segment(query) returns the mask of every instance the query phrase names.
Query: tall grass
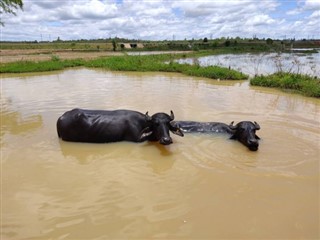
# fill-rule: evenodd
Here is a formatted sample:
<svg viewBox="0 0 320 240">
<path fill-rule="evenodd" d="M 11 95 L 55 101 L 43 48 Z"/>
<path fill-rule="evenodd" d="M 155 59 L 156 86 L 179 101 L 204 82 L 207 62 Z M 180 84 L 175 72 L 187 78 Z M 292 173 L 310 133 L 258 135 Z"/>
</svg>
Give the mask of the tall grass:
<svg viewBox="0 0 320 240">
<path fill-rule="evenodd" d="M 307 75 L 291 73 L 278 72 L 267 76 L 257 76 L 250 80 L 250 84 L 253 85 L 267 87 L 278 88 L 283 89 L 288 91 L 292 91 L 308 96 L 313 97 L 320 98 L 320 80 L 316 78 Z"/>
</svg>

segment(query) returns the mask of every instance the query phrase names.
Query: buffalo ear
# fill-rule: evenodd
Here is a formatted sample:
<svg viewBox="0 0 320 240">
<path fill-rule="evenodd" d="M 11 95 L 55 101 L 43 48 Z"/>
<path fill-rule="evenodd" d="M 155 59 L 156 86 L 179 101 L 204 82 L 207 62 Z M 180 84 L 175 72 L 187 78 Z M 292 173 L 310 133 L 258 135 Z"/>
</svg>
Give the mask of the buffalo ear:
<svg viewBox="0 0 320 240">
<path fill-rule="evenodd" d="M 152 131 L 149 127 L 147 127 L 143 129 L 140 134 L 140 140 L 142 141 L 146 140 L 146 138 L 150 136 L 153 132 Z"/>
<path fill-rule="evenodd" d="M 254 123 L 256 130 L 260 130 L 260 125 L 258 123 L 254 121 Z"/>
<path fill-rule="evenodd" d="M 233 130 L 234 130 L 238 127 L 233 125 L 234 123 L 234 121 L 233 121 L 229 124 L 229 128 Z"/>
<path fill-rule="evenodd" d="M 183 131 L 181 130 L 178 124 L 177 123 L 175 128 L 175 126 L 172 126 L 174 125 L 170 123 L 169 125 L 169 129 L 172 133 L 177 135 L 183 137 L 184 135 Z"/>
<path fill-rule="evenodd" d="M 148 114 L 148 110 L 145 115 L 146 122 L 147 121 L 151 121 L 152 119 Z"/>
<path fill-rule="evenodd" d="M 232 137 L 231 135 L 229 139 L 236 140 L 238 139 L 238 136 L 237 131 L 234 131 L 232 135 Z M 233 122 L 228 126 L 233 130 L 236 130 L 236 126 L 232 126 Z"/>
</svg>

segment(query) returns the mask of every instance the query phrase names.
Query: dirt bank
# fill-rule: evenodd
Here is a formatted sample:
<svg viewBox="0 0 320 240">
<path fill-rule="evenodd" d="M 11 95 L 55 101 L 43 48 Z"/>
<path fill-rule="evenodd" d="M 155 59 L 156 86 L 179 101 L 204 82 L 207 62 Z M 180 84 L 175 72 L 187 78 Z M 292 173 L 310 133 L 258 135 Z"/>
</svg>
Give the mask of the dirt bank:
<svg viewBox="0 0 320 240">
<path fill-rule="evenodd" d="M 74 59 L 78 58 L 89 59 L 105 56 L 121 55 L 124 54 L 120 52 L 102 51 L 78 51 L 66 50 L 56 51 L 58 50 L 53 51 L 49 49 L 20 49 L 18 50 L 1 50 L 0 55 L 1 53 L 0 63 L 12 62 L 16 61 L 25 60 L 37 61 L 50 60 L 54 56 L 55 56 L 61 59 Z"/>
</svg>

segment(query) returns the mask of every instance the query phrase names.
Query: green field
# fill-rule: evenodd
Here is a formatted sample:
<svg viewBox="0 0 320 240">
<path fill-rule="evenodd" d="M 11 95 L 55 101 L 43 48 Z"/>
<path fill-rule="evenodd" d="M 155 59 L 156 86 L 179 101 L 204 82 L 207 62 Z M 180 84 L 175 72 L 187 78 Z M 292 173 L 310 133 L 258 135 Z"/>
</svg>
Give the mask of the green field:
<svg viewBox="0 0 320 240">
<path fill-rule="evenodd" d="M 32 42 L 0 42 L 0 50 L 27 49 L 67 50 L 84 51 L 109 51 L 114 50 L 118 51 L 125 50 L 133 51 L 137 50 L 141 51 L 166 50 L 191 50 L 195 51 L 202 50 L 211 50 L 224 48 L 230 51 L 242 51 L 247 52 L 254 51 L 252 52 L 261 51 L 284 51 L 293 48 L 320 48 L 319 41 L 298 40 L 300 41 L 292 40 L 282 40 L 260 39 L 225 38 L 213 39 L 206 39 L 179 40 L 149 41 L 145 41 L 115 38 L 113 39 L 81 40 L 73 41 L 63 41 L 59 39 L 49 42 L 40 42 L 36 41 Z M 133 46 L 132 48 L 126 48 L 125 45 L 129 43 L 134 45 L 139 43 L 142 47 Z"/>
</svg>

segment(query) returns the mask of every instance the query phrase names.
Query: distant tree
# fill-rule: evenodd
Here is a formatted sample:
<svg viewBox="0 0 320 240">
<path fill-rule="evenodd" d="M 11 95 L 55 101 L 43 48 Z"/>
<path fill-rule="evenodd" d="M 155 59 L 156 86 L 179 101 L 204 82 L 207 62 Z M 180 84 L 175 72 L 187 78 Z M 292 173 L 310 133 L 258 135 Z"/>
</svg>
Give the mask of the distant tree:
<svg viewBox="0 0 320 240">
<path fill-rule="evenodd" d="M 6 13 L 16 15 L 15 9 L 16 10 L 20 9 L 23 10 L 23 4 L 22 0 L 0 0 L 0 14 Z M 0 19 L 0 25 L 4 26 L 4 21 L 3 23 Z"/>
<path fill-rule="evenodd" d="M 266 42 L 268 45 L 272 45 L 273 44 L 273 40 L 271 38 L 267 38 Z"/>
<path fill-rule="evenodd" d="M 208 42 L 208 40 L 206 36 L 203 40 L 203 42 L 206 42 L 204 43 Z"/>
<path fill-rule="evenodd" d="M 112 40 L 113 51 L 116 51 L 117 45 L 115 38 Z"/>
<path fill-rule="evenodd" d="M 219 45 L 219 41 L 217 40 L 216 40 L 212 43 L 212 47 L 217 47 Z"/>
<path fill-rule="evenodd" d="M 231 43 L 230 40 L 226 40 L 225 42 L 225 46 L 228 47 L 232 44 Z"/>
</svg>

